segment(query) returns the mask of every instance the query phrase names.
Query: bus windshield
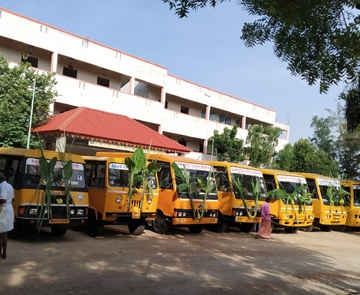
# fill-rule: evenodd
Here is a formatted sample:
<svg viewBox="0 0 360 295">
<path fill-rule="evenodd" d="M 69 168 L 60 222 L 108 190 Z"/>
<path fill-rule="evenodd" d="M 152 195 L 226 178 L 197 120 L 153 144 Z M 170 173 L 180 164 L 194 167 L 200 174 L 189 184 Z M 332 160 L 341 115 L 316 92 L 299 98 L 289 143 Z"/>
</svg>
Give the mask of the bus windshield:
<svg viewBox="0 0 360 295">
<path fill-rule="evenodd" d="M 277 178 L 279 185 L 279 189 L 283 189 L 288 194 L 292 194 L 295 190 L 301 186 L 306 186 L 306 179 L 302 177 L 292 176 L 282 175 L 278 175 Z M 295 200 L 295 204 L 298 204 L 298 200 Z M 283 201 L 285 203 L 287 202 L 284 198 Z"/>
<path fill-rule="evenodd" d="M 25 183 L 28 185 L 38 185 L 40 181 L 40 173 L 39 158 L 26 158 L 25 175 Z M 77 188 L 85 188 L 84 165 L 80 163 L 72 163 L 73 172 L 72 176 L 69 180 L 70 187 Z M 52 187 L 63 187 L 62 178 L 63 177 L 59 177 L 53 180 Z M 63 163 L 58 160 L 54 168 L 55 172 L 63 168 Z"/>
<path fill-rule="evenodd" d="M 246 194 L 245 199 L 252 200 L 254 200 L 254 196 L 252 182 L 255 186 L 257 182 L 258 182 L 260 186 L 260 199 L 265 200 L 267 195 L 266 196 L 266 192 L 262 173 L 261 171 L 254 170 L 241 168 L 237 167 L 231 167 L 230 170 L 232 179 L 239 179 L 244 189 Z"/>
<path fill-rule="evenodd" d="M 108 175 L 109 179 L 109 185 L 113 187 L 129 187 L 128 176 L 128 169 L 125 164 L 117 163 L 109 163 L 109 171 Z M 155 175 L 153 175 L 148 177 L 148 181 L 149 181 L 152 187 L 152 189 L 156 189 L 157 188 L 157 184 Z"/>
<path fill-rule="evenodd" d="M 110 186 L 119 187 L 127 187 L 129 186 L 128 179 L 128 170 L 125 164 L 115 163 L 109 163 L 109 171 L 108 175 L 109 179 L 109 184 Z"/>
<path fill-rule="evenodd" d="M 198 177 L 202 178 L 205 183 L 207 183 L 207 179 L 209 175 L 210 169 L 211 171 L 211 166 L 209 165 L 190 163 L 176 162 L 176 163 L 180 169 L 184 172 L 185 168 L 188 174 L 189 173 L 190 182 L 196 182 L 196 186 L 191 189 L 194 191 L 201 191 L 201 187 L 198 183 L 197 178 Z M 176 178 L 176 183 L 178 187 L 181 183 L 181 181 L 177 176 Z M 216 189 L 215 185 L 211 193 L 216 193 Z M 211 173 L 212 180 L 214 181 L 213 176 Z"/>
</svg>

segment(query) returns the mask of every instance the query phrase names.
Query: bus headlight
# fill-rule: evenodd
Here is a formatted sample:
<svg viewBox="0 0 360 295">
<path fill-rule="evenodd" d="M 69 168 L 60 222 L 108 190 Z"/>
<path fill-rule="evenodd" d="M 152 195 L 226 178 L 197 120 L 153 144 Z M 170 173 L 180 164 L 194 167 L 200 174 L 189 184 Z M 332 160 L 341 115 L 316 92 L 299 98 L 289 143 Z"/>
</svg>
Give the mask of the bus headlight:
<svg viewBox="0 0 360 295">
<path fill-rule="evenodd" d="M 182 217 L 182 212 L 178 212 L 178 217 Z"/>
<path fill-rule="evenodd" d="M 242 216 L 243 214 L 242 210 L 241 212 L 240 210 L 239 215 Z"/>
<path fill-rule="evenodd" d="M 150 197 L 147 198 L 147 203 L 150 204 L 152 203 L 152 198 Z"/>
<path fill-rule="evenodd" d="M 121 196 L 117 196 L 116 199 L 116 203 L 120 203 L 122 201 L 122 197 Z"/>
<path fill-rule="evenodd" d="M 71 209 L 70 212 L 71 215 L 74 215 L 75 214 L 75 210 L 73 209 Z"/>
<path fill-rule="evenodd" d="M 84 215 L 84 210 L 82 209 L 78 209 L 77 211 L 77 215 Z"/>
<path fill-rule="evenodd" d="M 29 209 L 29 214 L 34 215 L 38 214 L 37 213 L 37 209 L 36 208 L 33 208 Z"/>
</svg>

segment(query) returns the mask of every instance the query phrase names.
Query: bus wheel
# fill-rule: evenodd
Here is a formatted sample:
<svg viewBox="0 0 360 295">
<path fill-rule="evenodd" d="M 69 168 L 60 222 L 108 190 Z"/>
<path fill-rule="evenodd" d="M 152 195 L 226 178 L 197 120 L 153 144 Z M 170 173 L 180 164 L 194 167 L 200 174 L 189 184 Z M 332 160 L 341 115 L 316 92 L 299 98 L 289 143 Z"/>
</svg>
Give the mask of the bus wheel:
<svg viewBox="0 0 360 295">
<path fill-rule="evenodd" d="M 345 230 L 346 226 L 344 225 L 338 225 L 334 227 L 334 230 L 337 231 L 343 232 Z"/>
<path fill-rule="evenodd" d="M 227 221 L 223 218 L 219 218 L 218 221 L 218 223 L 214 225 L 213 226 L 214 231 L 218 233 L 222 233 L 226 230 L 227 226 Z"/>
<path fill-rule="evenodd" d="M 253 223 L 240 223 L 239 226 L 240 231 L 243 232 L 247 233 L 251 232 L 254 228 L 255 224 Z"/>
<path fill-rule="evenodd" d="M 297 232 L 299 229 L 299 227 L 284 227 L 285 231 L 288 233 L 297 233 Z"/>
<path fill-rule="evenodd" d="M 198 234 L 202 232 L 204 228 L 204 225 L 189 225 L 188 227 L 190 232 L 193 233 L 194 233 Z"/>
<path fill-rule="evenodd" d="M 155 233 L 162 234 L 167 232 L 169 228 L 168 224 L 165 218 L 162 214 L 162 213 L 157 212 L 155 218 L 155 219 L 153 222 L 153 230 Z"/>
<path fill-rule="evenodd" d="M 131 234 L 136 236 L 141 235 L 144 231 L 145 227 L 145 223 L 137 221 L 133 221 L 128 224 L 128 228 Z"/>
<path fill-rule="evenodd" d="M 87 227 L 87 231 L 88 235 L 94 237 L 98 236 L 102 236 L 103 232 L 103 227 L 104 225 L 102 220 L 96 220 L 95 213 L 95 211 L 93 210 L 89 210 L 88 220 Z"/>
<path fill-rule="evenodd" d="M 67 231 L 67 228 L 65 227 L 51 227 L 51 232 L 54 236 L 61 237 L 65 235 Z"/>
<path fill-rule="evenodd" d="M 320 228 L 322 231 L 329 232 L 333 230 L 333 226 L 329 225 L 320 225 Z"/>
<path fill-rule="evenodd" d="M 308 232 L 312 232 L 314 228 L 314 227 L 313 223 L 312 225 L 305 227 L 302 228 L 302 231 Z"/>
<path fill-rule="evenodd" d="M 13 230 L 7 233 L 8 238 L 13 239 L 15 239 L 19 237 L 21 233 L 22 229 L 22 223 L 19 221 L 15 222 L 14 221 L 14 226 Z"/>
</svg>

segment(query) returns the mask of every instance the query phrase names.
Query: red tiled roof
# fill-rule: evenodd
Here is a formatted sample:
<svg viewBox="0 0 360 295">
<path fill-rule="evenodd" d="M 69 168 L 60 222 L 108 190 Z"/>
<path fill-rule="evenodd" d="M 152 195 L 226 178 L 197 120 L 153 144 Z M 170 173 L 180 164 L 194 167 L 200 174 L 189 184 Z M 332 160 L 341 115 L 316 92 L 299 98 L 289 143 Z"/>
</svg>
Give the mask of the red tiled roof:
<svg viewBox="0 0 360 295">
<path fill-rule="evenodd" d="M 161 150 L 171 152 L 191 152 L 192 150 L 174 141 L 144 125 L 126 116 L 82 107 L 68 111 L 53 117 L 44 125 L 33 129 L 32 132 L 38 132 L 43 135 L 59 135 L 63 134 L 65 129 L 66 135 L 74 136 L 76 135 L 81 138 L 86 139 L 96 140 L 130 146 L 147 148 L 150 144 L 153 149 Z"/>
</svg>

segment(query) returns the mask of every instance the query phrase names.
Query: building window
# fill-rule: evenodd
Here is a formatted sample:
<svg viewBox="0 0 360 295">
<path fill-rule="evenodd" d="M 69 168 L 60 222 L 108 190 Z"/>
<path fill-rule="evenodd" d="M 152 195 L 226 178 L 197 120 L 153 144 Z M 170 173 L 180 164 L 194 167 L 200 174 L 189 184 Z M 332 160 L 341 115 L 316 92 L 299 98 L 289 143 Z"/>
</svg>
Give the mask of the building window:
<svg viewBox="0 0 360 295">
<path fill-rule="evenodd" d="M 74 77 L 72 78 L 77 78 L 77 70 L 71 68 L 65 67 L 63 69 L 63 75 L 65 76 Z"/>
<path fill-rule="evenodd" d="M 109 87 L 110 83 L 109 79 L 104 78 L 100 77 L 98 77 L 97 80 L 97 84 L 102 86 Z"/>
<path fill-rule="evenodd" d="M 221 115 L 220 117 L 219 115 L 219 122 L 222 123 L 226 123 L 226 119 L 225 115 Z"/>
<path fill-rule="evenodd" d="M 199 152 L 202 153 L 204 152 L 204 145 L 205 144 L 201 143 L 199 145 Z"/>
<path fill-rule="evenodd" d="M 165 104 L 165 109 L 168 109 L 168 101 L 166 101 Z"/>
<path fill-rule="evenodd" d="M 210 115 L 210 120 L 215 121 L 216 121 L 217 117 L 217 114 L 213 113 L 211 114 Z"/>
<path fill-rule="evenodd" d="M 201 113 L 201 118 L 206 118 L 206 110 L 202 110 Z"/>
<path fill-rule="evenodd" d="M 178 142 L 180 144 L 186 147 L 186 145 L 187 141 L 182 138 L 183 139 L 179 139 Z"/>
<path fill-rule="evenodd" d="M 22 61 L 24 63 L 30 63 L 31 65 L 31 67 L 37 68 L 38 66 L 38 59 L 34 57 L 28 56 L 22 56 L 21 62 Z"/>
<path fill-rule="evenodd" d="M 225 123 L 229 125 L 231 125 L 231 118 L 226 118 Z"/>
<path fill-rule="evenodd" d="M 180 112 L 185 114 L 189 114 L 189 107 L 181 106 L 181 108 Z"/>
<path fill-rule="evenodd" d="M 242 119 L 238 119 L 236 122 L 236 123 L 240 129 L 241 127 L 242 129 Z"/>
</svg>

